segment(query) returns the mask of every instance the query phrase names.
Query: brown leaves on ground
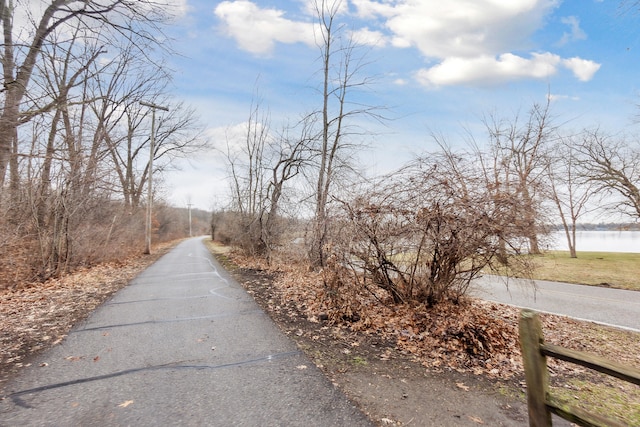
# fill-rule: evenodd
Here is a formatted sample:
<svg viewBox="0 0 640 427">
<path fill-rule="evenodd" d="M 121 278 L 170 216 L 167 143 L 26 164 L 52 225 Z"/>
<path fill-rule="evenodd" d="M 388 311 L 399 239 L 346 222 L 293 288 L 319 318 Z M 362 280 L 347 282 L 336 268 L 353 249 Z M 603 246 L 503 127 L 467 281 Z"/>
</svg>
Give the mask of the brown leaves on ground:
<svg viewBox="0 0 640 427">
<path fill-rule="evenodd" d="M 379 343 L 391 343 L 391 347 L 380 346 L 377 359 L 383 361 L 392 359 L 395 351 L 408 355 L 432 371 L 458 370 L 501 379 L 522 378 L 521 358 L 517 336 L 518 308 L 476 300 L 458 304 L 448 303 L 429 308 L 419 305 L 399 305 L 385 304 L 384 295 L 379 290 L 360 292 L 345 287 L 339 296 L 327 294 L 337 289 L 325 287 L 326 276 L 293 264 L 282 264 L 270 270 L 264 262 L 229 254 L 242 271 L 243 278 L 247 279 L 248 289 L 270 313 L 293 324 L 299 322 L 318 327 L 300 333 L 311 333 L 312 341 L 321 342 L 322 333 L 330 333 L 334 339 L 343 337 L 347 348 L 358 343 L 352 339 L 356 334 Z M 59 342 L 65 337 L 69 329 L 171 247 L 167 244 L 156 249 L 154 256 L 132 259 L 121 265 L 102 265 L 41 284 L 33 283 L 14 289 L 0 291 L 0 387 L 10 374 L 22 366 L 27 357 Z M 638 334 L 558 316 L 542 315 L 546 342 L 597 354 L 615 361 L 640 368 L 640 340 Z M 549 365 L 553 377 L 584 374 L 584 368 L 550 360 Z"/>
<path fill-rule="evenodd" d="M 111 295 L 124 286 L 140 272 L 172 247 L 176 242 L 156 246 L 154 255 L 131 259 L 119 264 L 105 264 L 78 271 L 61 278 L 54 278 L 42 283 L 30 283 L 14 288 L 0 290 L 0 387 L 7 381 L 9 375 L 24 365 L 28 357 L 62 341 L 72 326 L 84 318 Z"/>
<path fill-rule="evenodd" d="M 266 264 L 231 253 L 232 261 L 255 275 L 254 286 L 269 286 L 268 297 L 263 297 L 263 306 L 273 314 L 291 319 L 305 319 L 320 326 L 314 333 L 332 329 L 334 337 L 336 328 L 345 331 L 345 336 L 357 333 L 393 343 L 396 350 L 411 356 L 429 370 L 467 372 L 495 379 L 523 379 L 523 371 L 518 336 L 518 321 L 520 310 L 514 307 L 480 300 L 469 299 L 458 304 L 446 302 L 430 308 L 420 304 L 393 305 L 380 289 L 358 291 L 348 286 L 339 277 L 331 276 L 332 286 L 326 286 L 328 276 L 294 264 L 279 265 L 277 269 L 267 270 Z M 590 352 L 624 364 L 640 367 L 640 341 L 635 333 L 553 315 L 542 315 L 545 341 L 569 348 Z M 584 368 L 551 359 L 549 365 L 551 376 L 584 374 Z M 390 357 L 388 353 L 382 352 L 380 360 Z"/>
</svg>

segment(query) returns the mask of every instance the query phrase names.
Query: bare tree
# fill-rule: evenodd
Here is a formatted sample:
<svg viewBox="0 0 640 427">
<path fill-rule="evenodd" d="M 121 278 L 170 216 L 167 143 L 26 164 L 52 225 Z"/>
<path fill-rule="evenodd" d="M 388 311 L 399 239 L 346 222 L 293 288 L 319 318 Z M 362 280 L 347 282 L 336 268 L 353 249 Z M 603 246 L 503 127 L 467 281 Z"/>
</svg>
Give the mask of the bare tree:
<svg viewBox="0 0 640 427">
<path fill-rule="evenodd" d="M 496 175 L 495 183 L 501 186 L 506 186 L 515 191 L 515 196 L 520 200 L 518 221 L 524 226 L 518 228 L 522 229 L 529 242 L 529 252 L 533 254 L 540 254 L 538 235 L 543 224 L 541 211 L 539 208 L 544 192 L 547 152 L 550 143 L 553 139 L 555 134 L 555 126 L 551 123 L 550 110 L 549 97 L 545 105 L 534 104 L 523 124 L 517 115 L 513 120 L 499 120 L 485 121 L 490 138 L 490 143 L 494 152 L 495 165 L 504 168 L 503 178 L 508 180 L 502 184 Z"/>
<path fill-rule="evenodd" d="M 577 221 L 584 215 L 592 211 L 589 207 L 589 202 L 595 195 L 593 182 L 584 179 L 580 176 L 579 169 L 580 160 L 578 156 L 579 154 L 575 148 L 576 141 L 582 134 L 563 138 L 550 155 L 548 169 L 551 198 L 558 210 L 569 249 L 571 258 L 577 258 L 576 245 L 576 235 Z"/>
<path fill-rule="evenodd" d="M 269 150 L 273 157 L 269 167 L 270 177 L 266 191 L 267 202 L 264 216 L 261 237 L 261 241 L 265 249 L 266 261 L 271 262 L 272 251 L 279 242 L 279 238 L 282 232 L 276 229 L 280 215 L 281 205 L 281 200 L 284 194 L 286 184 L 296 178 L 301 171 L 310 164 L 312 153 L 310 148 L 315 138 L 314 125 L 309 116 L 293 128 L 287 127 L 271 145 Z"/>
<path fill-rule="evenodd" d="M 231 189 L 232 195 L 231 210 L 237 213 L 238 217 L 235 223 L 236 230 L 235 243 L 248 252 L 255 254 L 261 254 L 264 250 L 261 240 L 261 220 L 265 207 L 266 199 L 267 161 L 265 157 L 265 151 L 269 143 L 270 136 L 270 121 L 268 113 L 262 110 L 260 98 L 256 97 L 252 102 L 243 137 L 239 138 L 228 134 L 224 152 L 231 179 Z"/>
<path fill-rule="evenodd" d="M 40 276 L 57 275 L 67 270 L 73 250 L 74 233 L 78 228 L 78 218 L 83 216 L 91 198 L 99 198 L 104 195 L 91 194 L 95 186 L 95 175 L 87 166 L 87 159 L 96 159 L 98 146 L 87 147 L 87 141 L 92 129 L 88 119 L 88 102 L 87 83 L 93 76 L 90 67 L 104 51 L 89 40 L 83 39 L 84 30 L 68 27 L 69 32 L 53 31 L 48 38 L 53 43 L 42 46 L 41 61 L 35 64 L 32 80 L 32 89 L 25 96 L 24 109 L 21 113 L 21 124 L 34 122 L 33 130 L 47 128 L 45 138 L 43 132 L 34 133 L 30 149 L 25 153 L 15 150 L 13 158 L 19 154 L 27 159 L 27 181 L 23 180 L 21 186 L 29 195 L 28 200 L 19 206 L 25 210 L 28 206 L 33 213 L 31 226 L 38 238 L 41 263 Z M 16 166 L 12 166 L 12 174 L 18 170 Z M 12 204 L 16 205 L 15 197 Z"/>
<path fill-rule="evenodd" d="M 630 143 L 623 137 L 616 137 L 605 134 L 598 129 L 584 132 L 584 138 L 575 146 L 575 150 L 581 155 L 582 159 L 579 164 L 581 178 L 593 185 L 594 192 L 609 196 L 612 201 L 605 206 L 611 211 L 634 218 L 636 220 L 640 220 L 640 150 L 637 143 Z"/>
<path fill-rule="evenodd" d="M 128 42 L 121 50 L 121 54 L 102 64 L 94 70 L 95 75 L 90 86 L 92 100 L 91 107 L 96 125 L 94 145 L 102 147 L 111 160 L 110 168 L 115 172 L 116 186 L 121 193 L 126 206 L 130 209 L 138 207 L 142 201 L 144 188 L 148 182 L 149 170 L 149 149 L 150 137 L 146 117 L 148 109 L 140 106 L 140 101 L 152 102 L 163 105 L 171 104 L 169 113 L 161 115 L 157 118 L 154 149 L 154 172 L 164 172 L 175 158 L 190 155 L 204 148 L 209 143 L 203 136 L 202 130 L 194 110 L 183 103 L 173 101 L 163 95 L 170 77 L 158 64 L 145 61 L 136 55 L 136 46 Z"/>
<path fill-rule="evenodd" d="M 0 119 L 0 198 L 10 203 L 0 203 L 0 238 L 9 244 L 0 255 L 16 261 L 2 262 L 2 268 L 22 265 L 11 280 L 44 279 L 83 265 L 126 257 L 128 248 L 137 248 L 142 241 L 142 222 L 131 203 L 142 203 L 140 194 L 148 179 L 149 133 L 139 101 L 167 100 L 165 90 L 169 77 L 162 67 L 162 54 L 168 51 L 156 43 L 155 37 L 162 37 L 159 26 L 165 18 L 164 4 L 150 0 L 52 1 L 0 0 L 0 18 L 4 42 L 0 59 L 3 68 Z M 176 102 L 172 105 L 173 115 L 160 117 L 156 138 L 158 142 L 154 155 L 160 170 L 170 168 L 171 159 L 190 154 L 205 142 L 192 109 Z M 176 230 L 170 223 L 175 215 L 159 212 L 156 219 L 159 233 L 175 237 Z M 146 153 L 142 158 L 128 155 L 137 151 Z M 8 173 L 10 191 L 6 193 L 5 177 Z"/>
<path fill-rule="evenodd" d="M 4 187 L 5 178 L 8 165 L 12 165 L 12 187 L 16 187 L 18 177 L 16 160 L 17 130 L 24 117 L 21 106 L 28 92 L 36 64 L 49 37 L 56 31 L 65 28 L 85 28 L 88 34 L 103 35 L 105 41 L 111 37 L 130 37 L 135 34 L 148 42 L 154 42 L 150 32 L 145 29 L 144 24 L 159 32 L 158 24 L 165 19 L 165 13 L 162 7 L 153 1 L 143 0 L 136 1 L 128 0 L 91 1 L 79 0 L 53 0 L 46 5 L 39 16 L 34 19 L 36 11 L 32 2 L 1 0 L 0 5 L 0 19 L 3 31 L 3 54 L 0 62 L 3 70 L 3 103 L 0 118 L 0 188 Z M 31 12 L 32 31 L 24 32 L 20 35 L 28 34 L 27 40 L 15 42 L 14 38 L 18 29 L 14 28 L 16 9 Z M 143 47 L 140 54 L 146 54 Z M 111 30 L 109 36 L 105 28 Z M 102 27 L 101 32 L 96 30 Z"/>
<path fill-rule="evenodd" d="M 310 255 L 311 263 L 317 266 L 324 265 L 325 259 L 324 247 L 327 242 L 327 228 L 328 224 L 327 207 L 335 178 L 345 151 L 353 147 L 353 141 L 349 141 L 349 119 L 355 116 L 370 116 L 379 120 L 380 116 L 376 115 L 377 108 L 350 103 L 349 98 L 356 89 L 370 85 L 369 78 L 361 76 L 366 63 L 358 45 L 338 21 L 338 16 L 344 6 L 343 0 L 315 0 L 314 5 L 318 21 L 317 43 L 319 47 L 322 67 L 322 103 L 319 138 L 319 146 L 317 150 L 318 166 L 315 184 L 315 214 Z"/>
<path fill-rule="evenodd" d="M 264 153 L 270 137 L 270 121 L 268 112 L 263 112 L 260 100 L 252 102 L 249 116 L 246 124 L 245 135 L 239 150 L 232 145 L 237 141 L 227 140 L 226 155 L 232 178 L 232 188 L 234 196 L 233 207 L 241 214 L 257 218 L 263 206 L 265 174 L 265 162 Z"/>
<path fill-rule="evenodd" d="M 91 69 L 94 76 L 89 83 L 89 96 L 92 100 L 90 106 L 95 122 L 93 145 L 101 147 L 102 151 L 110 160 L 109 168 L 115 176 L 109 176 L 121 193 L 126 206 L 131 210 L 140 204 L 146 178 L 141 177 L 149 158 L 147 141 L 149 137 L 148 127 L 145 120 L 146 108 L 141 108 L 140 101 L 154 101 L 159 98 L 165 89 L 170 77 L 157 61 L 147 61 L 137 53 L 136 42 L 125 40 L 118 48 L 118 55 L 109 56 Z"/>
<path fill-rule="evenodd" d="M 51 189 L 51 177 L 55 153 L 64 152 L 69 160 L 73 170 L 71 174 L 78 180 L 80 176 L 79 156 L 83 150 L 81 141 L 72 142 L 75 134 L 71 128 L 72 119 L 70 115 L 77 110 L 81 119 L 80 128 L 84 129 L 87 125 L 85 114 L 87 102 L 86 84 L 91 77 L 90 67 L 104 51 L 86 40 L 79 42 L 82 33 L 77 27 L 74 32 L 63 37 L 55 32 L 50 35 L 54 43 L 43 46 L 42 59 L 36 66 L 34 71 L 35 79 L 34 83 L 41 95 L 37 97 L 33 96 L 35 91 L 30 91 L 28 107 L 23 113 L 23 122 L 47 113 L 53 111 L 49 122 L 49 131 L 41 165 L 40 183 L 36 190 L 36 222 L 43 224 L 46 213 L 48 196 Z M 67 146 L 61 150 L 55 143 L 61 132 L 66 135 Z M 89 155 L 94 158 L 96 146 Z M 82 140 L 82 133 L 77 136 Z M 91 181 L 85 178 L 84 183 Z"/>
<path fill-rule="evenodd" d="M 277 227 L 282 197 L 285 191 L 285 185 L 297 176 L 303 167 L 308 164 L 312 153 L 310 147 L 314 139 L 312 118 L 308 117 L 293 127 L 288 126 L 277 136 L 272 133 L 268 113 L 264 112 L 259 100 L 252 103 L 244 137 L 242 143 L 238 146 L 232 140 L 228 140 L 225 155 L 230 170 L 233 199 L 231 209 L 238 212 L 236 243 L 251 253 L 263 256 L 270 261 L 273 248 L 278 244 L 279 233 Z"/>
</svg>

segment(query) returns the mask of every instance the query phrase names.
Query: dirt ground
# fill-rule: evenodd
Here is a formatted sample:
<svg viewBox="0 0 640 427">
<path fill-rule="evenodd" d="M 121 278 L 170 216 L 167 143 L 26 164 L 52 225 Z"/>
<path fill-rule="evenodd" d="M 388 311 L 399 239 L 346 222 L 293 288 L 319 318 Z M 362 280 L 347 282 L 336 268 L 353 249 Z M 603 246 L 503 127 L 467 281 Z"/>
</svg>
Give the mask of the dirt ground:
<svg viewBox="0 0 640 427">
<path fill-rule="evenodd" d="M 394 308 L 390 317 L 385 317 L 383 307 L 373 308 L 374 314 L 362 307 L 361 316 L 341 321 L 331 321 L 321 312 L 322 306 L 312 295 L 321 292 L 311 273 L 278 271 L 271 273 L 234 256 L 229 270 L 271 317 L 325 373 L 327 377 L 378 425 L 461 426 L 528 426 L 525 383 L 517 335 L 517 325 L 520 311 L 514 307 L 477 301 L 459 310 L 445 306 L 444 311 L 432 317 L 419 310 L 408 318 L 403 308 Z M 623 425 L 640 425 L 640 387 L 554 359 L 548 359 L 552 394 L 570 405 L 621 421 Z M 560 316 L 540 315 L 546 342 L 594 354 L 640 369 L 640 341 L 635 333 Z M 484 342 L 490 353 L 475 353 L 478 338 L 484 337 L 493 342 Z M 574 425 L 554 415 L 553 426 L 569 426 Z M 470 330 L 476 335 L 474 340 L 467 339 Z M 218 255 L 222 262 L 228 262 L 227 257 Z M 443 339 L 431 339 L 434 333 Z"/>
<path fill-rule="evenodd" d="M 410 355 L 396 347 L 395 343 L 320 322 L 312 322 L 291 310 L 274 309 L 272 292 L 269 285 L 272 278 L 269 274 L 256 270 L 238 268 L 232 273 L 286 334 L 296 341 L 299 347 L 324 371 L 328 378 L 368 415 L 375 424 L 382 426 L 476 426 L 480 425 L 501 426 L 519 426 L 528 425 L 527 409 L 524 399 L 524 391 L 519 378 L 502 385 L 475 375 L 448 370 L 431 371 L 425 368 Z M 554 425 L 569 425 L 567 422 Z"/>
</svg>

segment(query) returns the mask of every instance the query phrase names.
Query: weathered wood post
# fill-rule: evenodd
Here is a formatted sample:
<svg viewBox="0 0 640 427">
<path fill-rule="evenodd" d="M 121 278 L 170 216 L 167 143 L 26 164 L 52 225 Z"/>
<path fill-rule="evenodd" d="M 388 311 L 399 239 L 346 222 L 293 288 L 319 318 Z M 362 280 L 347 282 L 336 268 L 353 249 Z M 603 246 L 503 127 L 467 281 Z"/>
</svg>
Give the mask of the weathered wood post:
<svg viewBox="0 0 640 427">
<path fill-rule="evenodd" d="M 538 314 L 533 311 L 525 309 L 521 311 L 519 326 L 520 343 L 521 347 L 527 387 L 527 394 L 529 418 L 529 423 L 530 427 L 552 427 L 551 414 L 545 403 L 547 398 L 549 381 L 546 360 L 546 356 L 541 353 L 540 346 L 544 340 L 540 320 Z"/>
</svg>

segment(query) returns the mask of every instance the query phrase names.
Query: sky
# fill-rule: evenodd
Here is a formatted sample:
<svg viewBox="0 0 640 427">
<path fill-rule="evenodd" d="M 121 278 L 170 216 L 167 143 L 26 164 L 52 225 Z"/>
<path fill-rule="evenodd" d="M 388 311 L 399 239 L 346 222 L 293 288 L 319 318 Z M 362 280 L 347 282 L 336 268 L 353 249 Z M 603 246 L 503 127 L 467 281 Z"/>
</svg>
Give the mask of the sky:
<svg viewBox="0 0 640 427">
<path fill-rule="evenodd" d="M 360 123 L 368 132 L 360 161 L 371 176 L 393 171 L 416 155 L 437 149 L 432 134 L 442 135 L 451 145 L 463 144 L 470 133 L 480 142 L 484 136 L 483 116 L 511 119 L 528 111 L 534 103 L 544 104 L 549 96 L 555 122 L 570 130 L 598 126 L 611 133 L 640 131 L 635 121 L 640 112 L 640 12 L 630 11 L 630 4 L 615 0 L 344 0 L 338 19 L 366 51 L 366 66 L 362 72 L 373 80 L 358 96 L 368 105 L 384 107 L 385 123 Z M 195 108 L 214 147 L 223 148 L 228 138 L 233 138 L 246 122 L 256 91 L 270 114 L 272 129 L 297 120 L 305 112 L 320 109 L 322 100 L 317 90 L 320 77 L 319 49 L 314 38 L 315 17 L 309 0 L 242 0 L 234 1 L 180 0 L 181 13 L 167 31 L 176 52 L 169 61 L 174 72 L 173 94 Z M 227 172 L 224 160 L 215 148 L 175 164 L 179 169 L 166 176 L 166 198 L 176 206 L 192 205 L 207 210 L 223 206 L 228 191 Z"/>
</svg>

